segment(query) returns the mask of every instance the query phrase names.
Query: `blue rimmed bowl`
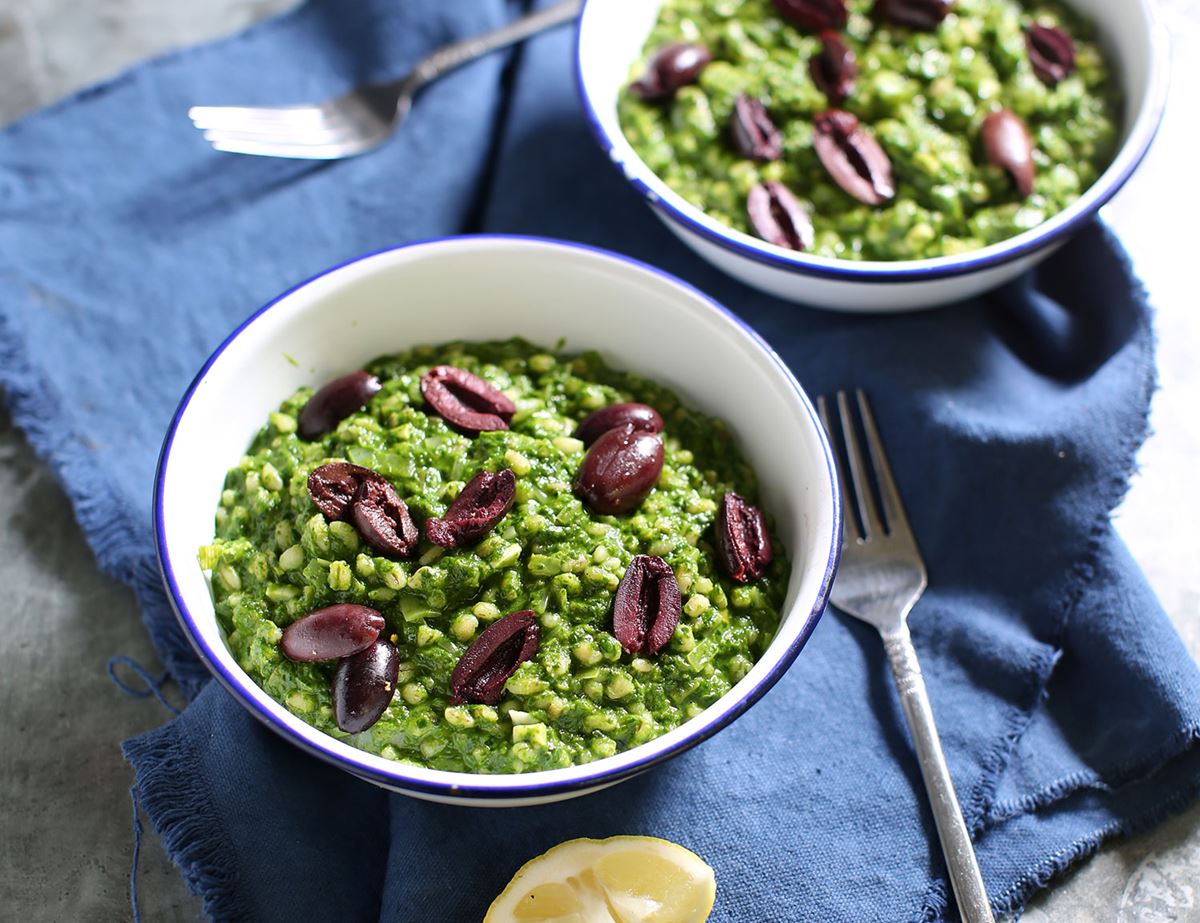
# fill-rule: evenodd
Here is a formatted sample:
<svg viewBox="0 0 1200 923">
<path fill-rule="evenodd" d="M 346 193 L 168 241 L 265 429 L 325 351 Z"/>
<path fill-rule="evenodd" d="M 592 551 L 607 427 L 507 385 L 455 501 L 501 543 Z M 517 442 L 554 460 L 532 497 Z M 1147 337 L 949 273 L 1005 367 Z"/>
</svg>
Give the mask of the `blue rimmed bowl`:
<svg viewBox="0 0 1200 923">
<path fill-rule="evenodd" d="M 881 312 L 927 308 L 965 299 L 1009 281 L 1052 253 L 1086 222 L 1123 186 L 1144 157 L 1160 124 L 1166 99 L 1169 49 L 1166 30 L 1156 18 L 1153 0 L 1066 0 L 1097 25 L 1102 43 L 1120 83 L 1125 106 L 1120 147 L 1111 165 L 1079 199 L 1043 224 L 1010 239 L 964 254 L 923 260 L 858 262 L 817 257 L 780 248 L 718 222 L 671 189 L 645 164 L 623 135 L 616 106 L 660 10 L 663 0 L 584 0 L 576 44 L 576 77 L 585 112 L 593 132 L 611 160 L 669 229 L 704 259 L 743 282 L 784 299 L 836 311 Z"/>
<path fill-rule="evenodd" d="M 208 360 L 184 395 L 164 441 L 156 478 L 154 504 L 157 547 L 163 579 L 184 631 L 210 671 L 253 716 L 300 748 L 363 779 L 400 793 L 443 802 L 517 806 L 569 798 L 622 781 L 701 742 L 743 713 L 783 675 L 802 648 L 824 608 L 840 551 L 840 500 L 830 451 L 812 405 L 779 357 L 735 316 L 691 287 L 651 267 L 604 251 L 555 241 L 513 237 L 471 236 L 418 243 L 363 257 L 316 276 L 263 307 L 233 332 Z M 764 505 L 773 516 L 793 566 L 780 629 L 763 657 L 731 691 L 699 715 L 668 734 L 619 754 L 587 765 L 519 775 L 480 775 L 433 770 L 395 762 L 361 751 L 310 726 L 266 694 L 238 665 L 224 641 L 197 551 L 214 537 L 214 517 L 227 470 L 239 460 L 269 412 L 301 385 L 319 385 L 376 357 L 421 343 L 516 337 L 550 345 L 564 337 L 570 350 L 597 349 L 612 365 L 641 373 L 675 388 L 689 405 L 724 419 L 760 477 Z"/>
</svg>

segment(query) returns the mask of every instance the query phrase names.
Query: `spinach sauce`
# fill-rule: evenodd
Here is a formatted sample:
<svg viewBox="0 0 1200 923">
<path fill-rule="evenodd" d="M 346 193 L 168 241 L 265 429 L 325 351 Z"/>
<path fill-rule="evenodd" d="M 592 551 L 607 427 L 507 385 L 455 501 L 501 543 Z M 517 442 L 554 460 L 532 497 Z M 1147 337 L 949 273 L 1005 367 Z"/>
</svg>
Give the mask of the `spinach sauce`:
<svg viewBox="0 0 1200 923">
<path fill-rule="evenodd" d="M 236 660 L 267 693 L 311 725 L 364 750 L 398 761 L 447 770 L 502 774 L 562 767 L 606 757 L 660 735 L 694 716 L 730 689 L 763 653 L 778 625 L 789 569 L 781 548 L 765 577 L 745 585 L 731 582 L 717 566 L 711 529 L 720 498 L 728 489 L 755 498 L 755 475 L 736 450 L 723 423 L 684 407 L 673 393 L 650 380 L 610 368 L 594 352 L 572 356 L 514 341 L 422 347 L 370 363 L 383 387 L 368 405 L 313 442 L 299 438 L 296 419 L 313 390 L 301 389 L 272 413 L 241 461 L 228 473 L 216 518 L 216 540 L 200 552 L 200 565 L 211 572 L 217 615 Z M 374 555 L 349 522 L 329 522 L 316 508 L 305 483 L 312 469 L 337 459 L 374 469 L 394 486 L 418 523 L 443 514 L 462 486 L 480 471 L 508 468 L 517 476 L 515 504 L 477 545 L 449 550 L 422 541 L 414 559 L 397 561 Z M 395 692 L 381 718 L 365 731 L 349 736 L 334 721 L 330 690 L 335 662 L 299 663 L 285 658 L 278 647 L 283 627 L 314 610 L 337 603 L 358 603 L 381 611 L 401 660 Z M 664 417 L 665 464 L 656 486 L 634 512 L 618 516 L 595 515 L 571 491 L 585 448 L 571 435 L 578 421 L 597 408 L 631 399 L 654 406 Z M 681 620 L 669 645 L 656 657 L 626 655 L 611 631 L 612 594 L 635 554 L 660 555 L 671 565 L 683 595 Z M 489 623 L 523 608 L 535 612 L 542 639 L 536 655 L 509 678 L 500 704 L 450 704 L 449 678 L 464 651 Z M 420 375 L 441 363 L 466 369 L 504 391 L 518 406 L 509 430 L 461 436 L 423 406 Z"/>
</svg>

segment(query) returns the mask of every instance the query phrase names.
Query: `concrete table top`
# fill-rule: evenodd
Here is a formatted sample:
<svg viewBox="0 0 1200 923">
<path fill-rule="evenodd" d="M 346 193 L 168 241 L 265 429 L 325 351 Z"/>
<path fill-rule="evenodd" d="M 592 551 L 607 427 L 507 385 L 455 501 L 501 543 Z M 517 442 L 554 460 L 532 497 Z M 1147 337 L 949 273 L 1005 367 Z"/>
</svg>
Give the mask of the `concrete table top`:
<svg viewBox="0 0 1200 923">
<path fill-rule="evenodd" d="M 126 653 L 152 668 L 158 667 L 130 591 L 99 573 L 61 489 L 4 413 L 0 411 L 0 575 L 8 599 L 0 614 L 5 639 L 0 649 L 0 853 L 0 906 L 4 917 L 21 921 L 116 920 L 129 917 L 128 877 L 131 855 L 130 769 L 122 759 L 116 742 L 159 725 L 168 717 L 154 701 L 125 698 L 110 684 L 103 667 L 111 653 Z M 1157 308 L 1161 389 L 1154 399 L 1151 437 L 1139 456 L 1141 468 L 1115 522 L 1192 652 L 1200 659 L 1200 558 L 1194 536 L 1200 516 L 1200 365 L 1200 314 L 1193 267 L 1196 214 L 1200 207 L 1195 161 L 1200 144 L 1194 95 L 1200 83 L 1200 0 L 1165 0 L 1161 9 L 1174 38 L 1172 100 L 1161 135 L 1143 168 L 1105 212 L 1133 256 Z M 0 0 L 0 125 L 161 51 L 230 33 L 292 4 L 293 0 L 207 0 L 203 3 L 165 3 L 155 0 Z M 1109 845 L 1034 901 L 1023 917 L 1026 923 L 1200 923 L 1200 804 L 1148 834 Z M 151 833 L 140 858 L 139 887 L 145 920 L 196 920 L 201 911 Z"/>
</svg>

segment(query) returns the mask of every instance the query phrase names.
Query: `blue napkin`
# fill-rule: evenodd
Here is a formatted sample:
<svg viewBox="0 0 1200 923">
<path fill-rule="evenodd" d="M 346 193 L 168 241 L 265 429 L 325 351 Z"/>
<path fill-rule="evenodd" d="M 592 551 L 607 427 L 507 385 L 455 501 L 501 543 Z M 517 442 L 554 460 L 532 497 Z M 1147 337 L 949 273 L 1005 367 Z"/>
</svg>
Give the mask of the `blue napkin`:
<svg viewBox="0 0 1200 923">
<path fill-rule="evenodd" d="M 374 155 L 332 165 L 241 158 L 210 152 L 182 115 L 192 102 L 278 102 L 332 95 L 365 80 L 400 75 L 422 52 L 511 18 L 522 4 L 490 0 L 313 0 L 298 11 L 230 40 L 155 61 L 0 133 L 0 379 L 15 418 L 63 481 L 103 568 L 136 587 L 150 634 L 191 702 L 181 718 L 125 745 L 145 811 L 190 885 L 216 919 L 474 920 L 524 861 L 567 837 L 649 833 L 684 843 L 715 866 L 719 888 L 713 920 L 923 921 L 950 918 L 946 874 L 918 772 L 877 635 L 831 610 L 788 675 L 750 712 L 707 743 L 639 778 L 581 800 L 532 809 L 489 811 L 432 805 L 385 793 L 304 755 L 257 724 L 206 675 L 179 633 L 155 574 L 149 522 L 150 486 L 158 442 L 189 377 L 229 329 L 272 295 L 310 274 L 360 253 L 424 237 L 479 229 L 561 236 L 626 252 L 675 272 L 739 312 L 773 344 L 812 394 L 858 385 L 870 391 L 932 579 L 911 623 L 952 772 L 996 908 L 1012 908 L 1107 838 L 1148 827 L 1195 796 L 1200 780 L 1200 675 L 1110 524 L 1143 438 L 1154 367 L 1148 308 L 1121 247 L 1101 225 L 1087 228 L 1032 275 L 987 298 L 940 312 L 865 318 L 806 311 L 743 288 L 696 259 L 659 225 L 598 151 L 585 126 L 570 81 L 571 33 L 562 29 L 449 76 L 423 94 L 402 133 Z"/>
</svg>

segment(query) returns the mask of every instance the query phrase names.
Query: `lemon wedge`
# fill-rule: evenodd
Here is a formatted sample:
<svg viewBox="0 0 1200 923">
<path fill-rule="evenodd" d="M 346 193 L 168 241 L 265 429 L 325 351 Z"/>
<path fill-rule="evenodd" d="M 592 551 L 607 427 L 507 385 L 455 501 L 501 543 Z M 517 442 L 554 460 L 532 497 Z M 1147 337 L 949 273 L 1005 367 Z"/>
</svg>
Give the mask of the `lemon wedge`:
<svg viewBox="0 0 1200 923">
<path fill-rule="evenodd" d="M 558 845 L 523 865 L 490 907 L 483 923 L 701 923 L 708 918 L 715 900 L 716 884 L 713 869 L 692 851 L 663 839 L 640 836 L 618 836 L 600 840 L 580 837 Z"/>
</svg>

